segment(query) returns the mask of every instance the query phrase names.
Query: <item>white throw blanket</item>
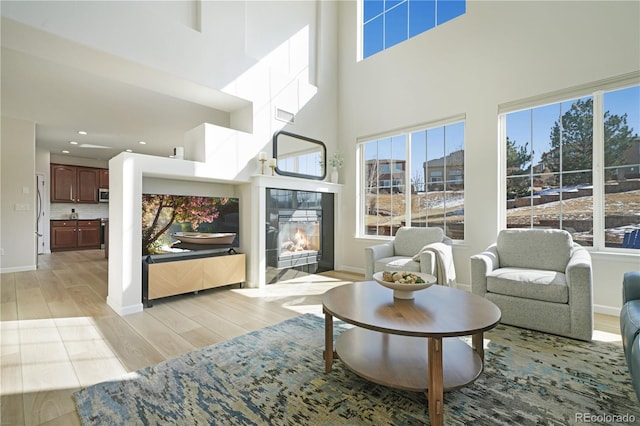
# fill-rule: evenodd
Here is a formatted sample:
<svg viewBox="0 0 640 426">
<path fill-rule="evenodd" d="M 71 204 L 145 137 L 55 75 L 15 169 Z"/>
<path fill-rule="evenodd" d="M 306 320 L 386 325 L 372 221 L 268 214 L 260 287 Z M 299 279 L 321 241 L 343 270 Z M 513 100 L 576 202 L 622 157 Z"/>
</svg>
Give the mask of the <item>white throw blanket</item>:
<svg viewBox="0 0 640 426">
<path fill-rule="evenodd" d="M 427 251 L 433 252 L 436 257 L 436 273 L 437 283 L 441 285 L 446 285 L 452 287 L 456 286 L 456 276 L 452 252 L 452 247 L 446 244 L 439 242 L 441 243 L 432 243 L 425 246 L 413 257 L 413 261 L 420 262 L 420 253 Z"/>
</svg>

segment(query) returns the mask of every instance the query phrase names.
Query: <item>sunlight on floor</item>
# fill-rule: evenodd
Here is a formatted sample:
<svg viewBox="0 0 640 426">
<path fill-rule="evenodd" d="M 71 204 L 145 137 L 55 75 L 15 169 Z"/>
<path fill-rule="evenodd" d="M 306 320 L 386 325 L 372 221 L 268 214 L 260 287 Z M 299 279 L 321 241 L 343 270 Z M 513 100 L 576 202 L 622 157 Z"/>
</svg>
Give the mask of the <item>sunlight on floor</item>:
<svg viewBox="0 0 640 426">
<path fill-rule="evenodd" d="M 267 300 L 277 300 L 281 297 L 300 296 L 322 295 L 328 290 L 336 286 L 353 282 L 317 275 L 312 275 L 305 277 L 301 277 L 272 284 L 268 284 L 262 288 L 249 288 L 235 289 L 230 291 L 249 297 L 256 298 L 264 298 Z"/>
<path fill-rule="evenodd" d="M 621 344 L 622 342 L 621 336 L 618 334 L 611 333 L 603 331 L 595 330 L 594 329 L 592 339 L 593 341 L 597 341 L 613 343 L 617 343 Z"/>
<path fill-rule="evenodd" d="M 235 289 L 231 291 L 249 298 L 260 298 L 266 301 L 279 303 L 283 307 L 292 310 L 301 314 L 310 313 L 318 315 L 322 315 L 322 297 L 325 292 L 330 289 L 337 286 L 353 282 L 352 280 L 346 280 L 328 276 L 316 274 L 312 274 L 307 276 L 297 277 L 292 279 L 280 281 L 276 283 L 267 285 L 262 288 L 255 288 Z"/>
<path fill-rule="evenodd" d="M 66 318 L 4 321 L 0 322 L 2 335 L 0 343 L 2 351 L 1 367 L 2 371 L 2 384 L 1 395 L 77 388 L 108 380 L 117 379 L 128 372 L 121 363 L 90 317 Z"/>
</svg>

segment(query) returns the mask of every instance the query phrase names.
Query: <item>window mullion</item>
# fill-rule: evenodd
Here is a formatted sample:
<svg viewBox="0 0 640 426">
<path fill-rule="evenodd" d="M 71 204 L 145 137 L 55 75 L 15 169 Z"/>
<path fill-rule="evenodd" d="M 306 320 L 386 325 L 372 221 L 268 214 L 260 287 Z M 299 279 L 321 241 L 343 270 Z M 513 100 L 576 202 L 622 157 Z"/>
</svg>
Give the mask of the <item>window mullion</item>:
<svg viewBox="0 0 640 426">
<path fill-rule="evenodd" d="M 534 215 L 533 192 L 533 179 L 534 157 L 533 155 L 534 151 L 534 121 L 533 108 L 530 111 L 530 139 L 531 143 L 530 152 L 530 162 L 528 178 L 529 190 L 529 201 L 530 213 L 529 224 L 530 228 L 534 228 L 534 221 L 535 215 Z"/>
<path fill-rule="evenodd" d="M 501 192 L 499 195 L 499 209 L 500 213 L 499 222 L 499 229 L 507 229 L 507 178 L 507 145 L 506 122 L 506 114 L 500 114 L 498 118 L 498 131 L 500 159 L 500 164 L 499 173 L 501 185 L 500 184 Z"/>
<path fill-rule="evenodd" d="M 411 134 L 407 132 L 405 139 L 405 175 L 404 179 L 405 183 L 404 191 L 405 195 L 405 223 L 412 227 L 412 222 L 411 209 L 412 211 L 411 202 L 412 189 L 411 174 L 412 173 L 411 166 L 411 161 L 412 157 L 411 150 Z"/>
<path fill-rule="evenodd" d="M 563 194 L 564 184 L 564 172 L 563 155 L 564 133 L 564 127 L 563 116 L 562 103 L 559 103 L 559 120 L 560 125 L 559 142 L 559 150 L 558 154 L 559 158 L 559 186 L 560 190 L 559 209 L 559 228 L 563 230 L 563 210 L 564 198 Z"/>
<path fill-rule="evenodd" d="M 604 169 L 605 165 L 604 152 L 604 91 L 598 91 L 593 94 L 593 145 L 592 150 L 593 154 L 592 175 L 593 197 L 593 214 L 592 218 L 593 222 L 593 248 L 597 250 L 603 249 L 606 245 L 605 236 L 605 202 L 604 179 Z"/>
</svg>

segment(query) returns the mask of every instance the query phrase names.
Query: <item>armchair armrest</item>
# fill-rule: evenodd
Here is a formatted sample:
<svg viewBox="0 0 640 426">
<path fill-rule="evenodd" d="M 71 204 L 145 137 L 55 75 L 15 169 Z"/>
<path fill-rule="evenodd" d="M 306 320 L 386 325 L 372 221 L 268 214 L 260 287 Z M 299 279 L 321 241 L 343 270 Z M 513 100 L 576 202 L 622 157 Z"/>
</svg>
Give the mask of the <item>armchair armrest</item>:
<svg viewBox="0 0 640 426">
<path fill-rule="evenodd" d="M 492 244 L 483 252 L 470 257 L 471 273 L 471 285 L 473 293 L 482 296 L 486 295 L 487 289 L 487 274 L 499 267 L 499 257 L 496 244 Z"/>
<path fill-rule="evenodd" d="M 365 248 L 365 280 L 371 280 L 374 272 L 375 261 L 382 258 L 394 256 L 394 250 L 393 241 L 389 241 L 389 242 L 382 244 L 371 246 Z"/>
<path fill-rule="evenodd" d="M 623 304 L 630 300 L 635 300 L 640 299 L 640 271 L 632 271 L 624 273 L 623 282 Z"/>
<path fill-rule="evenodd" d="M 423 251 L 419 253 L 420 272 L 423 273 L 432 275 L 437 276 L 436 269 L 436 256 L 435 252 L 429 251 Z"/>
<path fill-rule="evenodd" d="M 591 340 L 592 336 L 593 322 L 593 296 L 592 273 L 592 264 L 589 252 L 583 247 L 575 245 L 574 250 L 568 263 L 565 272 L 569 293 L 569 304 L 571 307 L 571 323 L 572 335 L 579 339 L 586 340 Z"/>
<path fill-rule="evenodd" d="M 574 250 L 568 263 L 565 272 L 566 277 L 569 284 L 580 285 L 590 285 L 592 280 L 591 277 L 591 273 L 592 265 L 589 253 L 585 248 L 578 246 Z"/>
</svg>

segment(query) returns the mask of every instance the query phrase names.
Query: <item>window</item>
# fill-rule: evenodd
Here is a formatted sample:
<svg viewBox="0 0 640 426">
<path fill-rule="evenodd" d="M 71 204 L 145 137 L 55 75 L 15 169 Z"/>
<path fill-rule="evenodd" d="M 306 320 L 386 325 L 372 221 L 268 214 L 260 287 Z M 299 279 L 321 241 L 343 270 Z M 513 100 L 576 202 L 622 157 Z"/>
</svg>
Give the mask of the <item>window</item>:
<svg viewBox="0 0 640 426">
<path fill-rule="evenodd" d="M 362 21 L 363 59 L 395 45 L 465 13 L 466 9 L 466 0 L 362 0 Z"/>
<path fill-rule="evenodd" d="M 363 174 L 361 183 L 363 198 L 361 235 L 393 236 L 400 226 L 425 227 L 441 227 L 446 235 L 454 239 L 464 239 L 464 122 L 449 119 L 448 124 L 411 130 L 390 136 L 362 142 L 359 146 Z"/>
<path fill-rule="evenodd" d="M 505 149 L 506 157 L 506 227 L 547 228 L 566 229 L 572 233 L 574 241 L 584 246 L 622 248 L 625 233 L 640 227 L 640 157 L 638 153 L 640 121 L 640 85 L 612 91 L 594 91 L 588 96 L 503 114 L 506 131 Z"/>
</svg>

